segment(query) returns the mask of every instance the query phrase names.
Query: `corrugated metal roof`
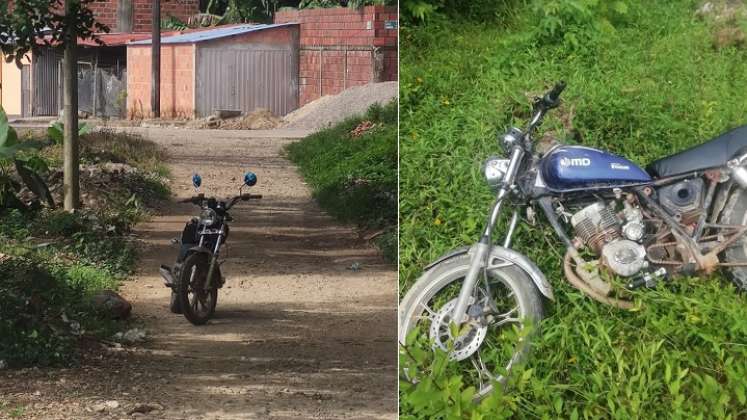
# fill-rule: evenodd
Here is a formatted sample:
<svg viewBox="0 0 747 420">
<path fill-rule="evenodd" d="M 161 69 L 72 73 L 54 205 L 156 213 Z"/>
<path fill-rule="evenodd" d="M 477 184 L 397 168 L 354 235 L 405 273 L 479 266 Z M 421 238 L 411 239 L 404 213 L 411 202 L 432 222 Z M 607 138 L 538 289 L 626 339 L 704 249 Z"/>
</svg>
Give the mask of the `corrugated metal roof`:
<svg viewBox="0 0 747 420">
<path fill-rule="evenodd" d="M 298 25 L 295 23 L 286 23 L 282 24 L 243 24 L 232 26 L 220 27 L 212 29 L 187 32 L 172 36 L 162 37 L 161 44 L 195 43 L 233 36 L 240 35 L 251 32 L 287 26 Z M 128 45 L 151 45 L 151 39 L 139 41 L 131 42 Z"/>
</svg>

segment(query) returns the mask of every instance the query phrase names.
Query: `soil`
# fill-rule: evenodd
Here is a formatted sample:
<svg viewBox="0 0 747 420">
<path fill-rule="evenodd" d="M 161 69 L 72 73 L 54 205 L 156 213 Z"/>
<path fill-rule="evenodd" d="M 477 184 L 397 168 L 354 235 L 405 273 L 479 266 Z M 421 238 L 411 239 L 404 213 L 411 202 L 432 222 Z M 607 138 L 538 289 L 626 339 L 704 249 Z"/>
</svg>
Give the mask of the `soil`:
<svg viewBox="0 0 747 420">
<path fill-rule="evenodd" d="M 168 148 L 175 198 L 192 196 L 191 177 L 195 171 L 203 176 L 203 193 L 222 197 L 237 193 L 244 171 L 252 169 L 260 179 L 251 192 L 264 195 L 264 199 L 236 205 L 222 271 L 227 281 L 219 296 L 215 318 L 202 328 L 189 324 L 183 316 L 168 312 L 169 292 L 158 275 L 159 264 L 172 264 L 178 251 L 169 241 L 179 235 L 185 222 L 198 211 L 194 206 L 172 202 L 164 205 L 158 216 L 138 227 L 137 235 L 142 242 L 142 256 L 136 277 L 122 286 L 121 292 L 134 306 L 135 324 L 147 332 L 147 341 L 134 347 L 106 347 L 92 342 L 80 367 L 65 369 L 30 369 L 0 372 L 0 417 L 7 416 L 17 407 L 21 418 L 121 418 L 196 419 L 397 418 L 396 271 L 350 226 L 340 224 L 320 210 L 293 166 L 282 155 L 282 146 L 292 141 L 266 133 L 260 138 L 244 131 L 217 131 L 153 128 L 130 128 Z"/>
<path fill-rule="evenodd" d="M 309 103 L 283 117 L 286 128 L 315 130 L 325 128 L 353 116 L 364 114 L 370 106 L 376 103 L 384 105 L 398 96 L 398 81 L 389 81 L 391 82 L 372 83 L 365 85 L 349 88 L 336 95 L 327 95 Z"/>
</svg>

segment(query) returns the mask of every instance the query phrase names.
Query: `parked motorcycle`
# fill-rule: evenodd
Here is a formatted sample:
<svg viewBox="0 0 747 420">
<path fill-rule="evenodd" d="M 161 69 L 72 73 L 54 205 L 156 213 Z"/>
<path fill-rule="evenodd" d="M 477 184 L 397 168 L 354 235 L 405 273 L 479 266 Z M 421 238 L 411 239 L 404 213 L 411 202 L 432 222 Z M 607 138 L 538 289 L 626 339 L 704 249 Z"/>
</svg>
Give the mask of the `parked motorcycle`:
<svg viewBox="0 0 747 420">
<path fill-rule="evenodd" d="M 218 292 L 225 282 L 220 269 L 219 259 L 221 247 L 225 244 L 229 234 L 229 223 L 233 220 L 229 211 L 236 203 L 253 199 L 262 199 L 261 195 L 242 193 L 243 188 L 254 186 L 258 180 L 253 172 L 247 172 L 244 177 L 244 182 L 239 190 L 239 194 L 224 201 L 220 201 L 213 197 L 207 198 L 201 193 L 179 202 L 196 204 L 201 210 L 199 217 L 192 218 L 185 226 L 180 240 L 176 239 L 174 243 L 182 245 L 173 268 L 162 264 L 159 271 L 167 286 L 172 289 L 171 293 L 170 310 L 174 313 L 183 313 L 186 319 L 195 325 L 203 325 L 213 316 L 217 302 Z M 201 184 L 201 177 L 196 173 L 193 177 L 193 185 L 198 191 Z"/>
<path fill-rule="evenodd" d="M 747 229 L 747 126 L 737 128 L 689 150 L 655 161 L 644 170 L 628 159 L 589 147 L 558 145 L 541 155 L 534 150 L 533 136 L 548 111 L 559 106 L 564 83 L 560 82 L 544 95 L 534 100 L 532 118 L 524 129 L 513 128 L 498 138 L 509 158 L 490 157 L 482 167 L 486 181 L 497 193 L 480 240 L 474 245 L 451 250 L 427 266 L 401 302 L 399 342 L 404 355 L 409 351 L 406 344 L 427 343 L 448 353 L 449 361 L 468 363 L 469 383 L 477 388 L 477 400 L 492 392 L 494 384 L 505 384 L 512 367 L 526 357 L 536 324 L 544 317 L 544 300 L 554 300 L 553 290 L 542 272 L 529 258 L 510 248 L 521 208 L 526 211 L 528 222 L 533 223 L 536 208 L 540 209 L 566 248 L 563 267 L 566 279 L 581 292 L 600 302 L 620 308 L 632 308 L 629 290 L 652 286 L 673 276 L 708 274 L 721 268 L 740 290 L 747 290 L 747 241 L 741 240 Z M 501 246 L 493 244 L 494 230 L 502 210 L 510 203 L 514 208 Z M 625 287 L 615 287 L 610 278 L 624 278 Z M 413 372 L 404 372 L 411 380 L 418 380 Z"/>
</svg>

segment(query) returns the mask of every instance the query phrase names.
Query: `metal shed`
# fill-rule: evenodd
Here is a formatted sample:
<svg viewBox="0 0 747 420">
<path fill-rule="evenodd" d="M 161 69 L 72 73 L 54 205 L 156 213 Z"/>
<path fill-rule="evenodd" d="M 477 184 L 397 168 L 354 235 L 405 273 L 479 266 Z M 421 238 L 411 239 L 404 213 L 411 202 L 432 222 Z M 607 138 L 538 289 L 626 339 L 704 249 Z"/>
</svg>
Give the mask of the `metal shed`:
<svg viewBox="0 0 747 420">
<path fill-rule="evenodd" d="M 242 24 L 233 26 L 188 32 L 161 38 L 161 114 L 165 117 L 204 117 L 218 110 L 233 110 L 248 113 L 258 108 L 266 108 L 281 117 L 298 107 L 299 29 L 297 24 Z M 150 40 L 131 42 L 128 46 L 128 113 L 131 118 L 150 116 Z"/>
</svg>

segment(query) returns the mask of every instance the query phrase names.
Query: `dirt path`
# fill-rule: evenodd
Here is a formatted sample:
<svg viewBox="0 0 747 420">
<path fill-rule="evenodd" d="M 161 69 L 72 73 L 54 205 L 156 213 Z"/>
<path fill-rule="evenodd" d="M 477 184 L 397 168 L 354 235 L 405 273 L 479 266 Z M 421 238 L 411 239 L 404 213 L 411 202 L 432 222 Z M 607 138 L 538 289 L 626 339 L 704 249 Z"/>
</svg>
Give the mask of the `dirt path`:
<svg viewBox="0 0 747 420">
<path fill-rule="evenodd" d="M 196 211 L 192 205 L 169 204 L 159 217 L 138 227 L 138 235 L 145 244 L 137 277 L 124 285 L 122 292 L 133 304 L 135 314 L 149 334 L 149 341 L 138 348 L 124 350 L 89 361 L 86 368 L 63 370 L 28 370 L 12 373 L 0 388 L 11 401 L 24 403 L 24 416 L 42 418 L 129 418 L 135 404 L 150 404 L 142 418 L 197 419 L 395 418 L 397 414 L 396 333 L 396 270 L 383 262 L 375 250 L 361 241 L 353 228 L 335 222 L 317 207 L 293 166 L 279 155 L 287 139 L 247 137 L 247 132 L 158 129 L 134 129 L 169 148 L 174 194 L 182 198 L 194 193 L 190 179 L 195 170 L 203 176 L 203 192 L 223 197 L 236 192 L 245 169 L 256 171 L 259 181 L 253 192 L 265 195 L 262 201 L 238 204 L 234 209 L 226 263 L 222 266 L 227 282 L 220 295 L 215 319 L 203 327 L 192 326 L 181 316 L 168 312 L 169 289 L 163 287 L 157 269 L 161 263 L 172 264 L 177 251 L 168 241 L 179 235 L 184 224 Z M 104 401 L 116 401 L 117 407 L 98 411 Z M 359 272 L 349 269 L 354 262 L 361 265 Z"/>
</svg>

